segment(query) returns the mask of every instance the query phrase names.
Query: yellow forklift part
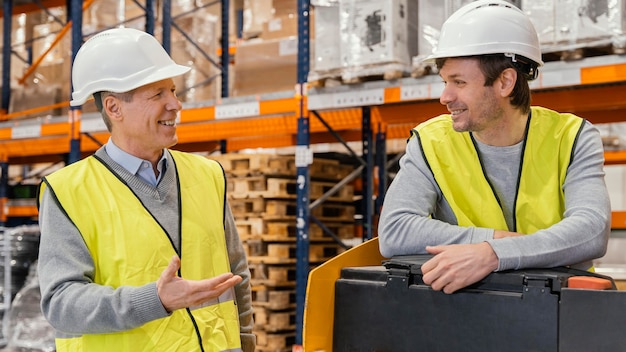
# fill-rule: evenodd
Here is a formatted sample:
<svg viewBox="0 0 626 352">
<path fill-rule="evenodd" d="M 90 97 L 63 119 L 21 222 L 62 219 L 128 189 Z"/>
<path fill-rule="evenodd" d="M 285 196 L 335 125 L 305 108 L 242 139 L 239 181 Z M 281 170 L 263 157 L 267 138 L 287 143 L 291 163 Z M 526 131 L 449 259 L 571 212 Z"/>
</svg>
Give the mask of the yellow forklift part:
<svg viewBox="0 0 626 352">
<path fill-rule="evenodd" d="M 335 283 L 340 277 L 342 268 L 374 265 L 379 266 L 386 259 L 380 254 L 377 236 L 336 256 L 311 271 L 308 280 L 304 313 L 303 328 L 303 346 L 304 352 L 332 352 L 333 340 L 333 328 L 335 300 Z"/>
</svg>

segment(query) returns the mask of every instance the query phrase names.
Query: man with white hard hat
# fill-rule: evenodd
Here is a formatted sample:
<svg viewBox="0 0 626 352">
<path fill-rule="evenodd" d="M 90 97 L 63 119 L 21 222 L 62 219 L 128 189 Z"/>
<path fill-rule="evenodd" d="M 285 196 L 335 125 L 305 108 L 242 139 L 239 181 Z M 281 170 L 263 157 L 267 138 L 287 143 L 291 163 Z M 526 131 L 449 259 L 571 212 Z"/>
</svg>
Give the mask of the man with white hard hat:
<svg viewBox="0 0 626 352">
<path fill-rule="evenodd" d="M 177 144 L 176 123 L 182 106 L 175 93 L 173 78 L 188 72 L 189 68 L 175 63 L 153 36 L 135 29 L 117 28 L 98 33 L 83 44 L 76 56 L 72 70 L 73 91 L 71 105 L 80 106 L 92 95 L 110 133 L 110 140 L 92 155 L 45 177 L 40 188 L 39 218 L 41 231 L 38 271 L 42 296 L 42 312 L 56 330 L 56 351 L 255 351 L 255 336 L 251 333 L 253 327 L 249 267 L 225 194 L 226 186 L 223 170 L 218 163 L 203 157 L 167 149 Z"/>
<path fill-rule="evenodd" d="M 386 194 L 379 225 L 379 247 L 384 257 L 411 254 L 433 254 L 422 267 L 424 282 L 436 290 L 451 293 L 479 281 L 493 271 L 564 266 L 587 270 L 592 269 L 592 260 L 605 254 L 608 241 L 611 212 L 603 171 L 604 158 L 602 141 L 598 130 L 589 122 L 576 116 L 530 105 L 531 94 L 528 81 L 535 79 L 542 61 L 538 36 L 530 20 L 521 10 L 502 0 L 474 1 L 459 9 L 443 23 L 438 45 L 427 60 L 435 63 L 445 84 L 440 100 L 450 113 L 429 119 L 413 129 L 397 174 Z"/>
</svg>

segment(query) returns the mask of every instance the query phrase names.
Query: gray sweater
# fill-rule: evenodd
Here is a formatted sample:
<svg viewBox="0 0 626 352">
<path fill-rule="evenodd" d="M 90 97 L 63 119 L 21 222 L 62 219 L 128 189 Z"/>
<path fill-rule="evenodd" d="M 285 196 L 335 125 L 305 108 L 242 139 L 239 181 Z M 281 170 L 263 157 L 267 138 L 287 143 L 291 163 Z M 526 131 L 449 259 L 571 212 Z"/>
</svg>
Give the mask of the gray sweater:
<svg viewBox="0 0 626 352">
<path fill-rule="evenodd" d="M 43 313 L 57 332 L 57 337 L 70 337 L 88 334 L 114 332 L 128 330 L 142 325 L 153 320 L 169 316 L 157 295 L 156 281 L 137 287 L 123 286 L 115 289 L 93 283 L 94 273 L 94 264 L 91 256 L 80 233 L 50 196 L 49 192 L 44 192 L 39 211 L 39 219 L 41 234 L 38 265 L 38 271 L 42 298 L 41 305 Z M 106 153 L 103 147 L 94 153 L 103 160 L 126 182 L 150 212 L 158 219 L 167 219 L 161 222 L 168 234 L 178 237 L 178 203 L 175 167 L 167 167 L 157 187 L 152 186 L 135 176 L 113 161 Z M 243 351 L 253 352 L 255 347 L 255 337 L 252 333 L 253 326 L 250 281 L 250 274 L 244 249 L 240 241 L 231 211 L 227 204 L 224 225 L 231 269 L 234 274 L 242 276 L 244 280 L 235 288 L 240 320 Z M 167 153 L 168 165 L 173 165 L 171 154 Z M 172 243 L 179 244 L 179 238 L 172 238 Z"/>
<path fill-rule="evenodd" d="M 387 191 L 379 223 L 379 244 L 382 255 L 386 257 L 410 254 L 425 254 L 426 245 L 463 244 L 489 242 L 499 259 L 498 271 L 510 269 L 543 268 L 568 265 L 580 269 L 589 269 L 592 260 L 604 255 L 608 241 L 611 211 L 608 194 L 604 180 L 604 153 L 599 130 L 586 121 L 574 151 L 573 159 L 568 169 L 563 187 L 565 198 L 565 211 L 563 220 L 550 227 L 525 236 L 493 239 L 494 230 L 488 228 L 460 227 L 450 206 L 444 197 L 425 161 L 417 138 L 410 138 L 406 148 L 406 154 L 400 159 L 400 169 Z M 492 184 L 498 197 L 509 228 L 512 229 L 514 199 L 523 143 L 505 147 L 494 147 L 477 142 L 486 175 Z"/>
</svg>

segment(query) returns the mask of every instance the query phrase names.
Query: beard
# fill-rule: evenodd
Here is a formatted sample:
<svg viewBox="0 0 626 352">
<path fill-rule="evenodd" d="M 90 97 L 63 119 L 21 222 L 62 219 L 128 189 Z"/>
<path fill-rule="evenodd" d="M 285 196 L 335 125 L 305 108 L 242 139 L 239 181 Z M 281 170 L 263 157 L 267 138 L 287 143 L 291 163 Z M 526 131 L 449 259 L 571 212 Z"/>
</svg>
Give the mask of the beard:
<svg viewBox="0 0 626 352">
<path fill-rule="evenodd" d="M 459 119 L 453 119 L 453 129 L 457 132 L 480 132 L 486 129 L 491 129 L 503 118 L 504 110 L 501 108 L 493 90 L 487 87 L 483 90 L 483 94 L 476 100 L 479 102 L 470 109 L 465 110 L 462 114 L 466 115 Z"/>
</svg>

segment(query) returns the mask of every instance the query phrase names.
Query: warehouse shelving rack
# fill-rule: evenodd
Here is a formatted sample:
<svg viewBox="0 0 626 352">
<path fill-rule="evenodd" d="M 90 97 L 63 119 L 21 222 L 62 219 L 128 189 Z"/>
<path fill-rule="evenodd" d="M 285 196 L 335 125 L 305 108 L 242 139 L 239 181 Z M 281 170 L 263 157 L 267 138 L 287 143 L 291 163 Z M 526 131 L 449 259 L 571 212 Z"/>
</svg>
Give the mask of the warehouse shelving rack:
<svg viewBox="0 0 626 352">
<path fill-rule="evenodd" d="M 374 236 L 371 215 L 380 208 L 384 193 L 386 167 L 385 146 L 387 139 L 407 139 L 409 130 L 420 122 L 447 111 L 437 102 L 444 85 L 437 76 L 371 82 L 327 88 L 306 89 L 306 77 L 309 67 L 309 0 L 298 0 L 298 71 L 293 91 L 246 97 L 228 97 L 227 84 L 223 84 L 222 97 L 214 101 L 186 103 L 180 116 L 178 149 L 188 151 L 208 151 L 216 149 L 235 151 L 247 148 L 268 148 L 296 146 L 298 188 L 297 199 L 297 330 L 296 343 L 301 344 L 302 315 L 308 270 L 309 183 L 308 166 L 316 144 L 339 142 L 362 142 L 362 157 L 355 156 L 361 168 L 364 194 L 364 240 Z M 0 185 L 1 222 L 12 216 L 36 216 L 35 206 L 5 207 L 8 165 L 44 162 L 72 162 L 90 154 L 106 141 L 108 135 L 98 114 L 85 114 L 72 110 L 69 116 L 51 116 L 28 120 L 0 118 L 0 158 L 2 181 Z M 626 55 L 606 55 L 567 62 L 549 62 L 541 69 L 539 78 L 533 82 L 533 104 L 578 114 L 595 123 L 626 122 L 626 72 Z M 82 40 L 80 25 L 81 0 L 59 1 L 41 0 L 39 6 L 67 6 L 72 22 L 74 56 Z M 228 47 L 228 0 L 222 0 L 222 48 Z M 12 8 L 6 0 L 3 4 L 4 13 L 31 11 L 39 8 L 26 0 Z M 606 164 L 626 164 L 626 151 L 606 151 Z M 372 205 L 374 165 L 378 166 L 379 188 L 376 203 Z M 613 228 L 626 228 L 626 213 L 614 213 Z M 166 37 L 171 25 L 167 11 L 163 17 L 164 48 L 168 46 Z M 151 21 L 152 0 L 146 0 L 148 32 Z M 221 62 L 229 62 L 231 50 L 221 50 Z M 7 57 L 3 54 L 3 87 Z M 4 96 L 8 90 L 3 90 L 3 105 L 8 101 Z M 221 77 L 227 82 L 228 72 Z"/>
</svg>

